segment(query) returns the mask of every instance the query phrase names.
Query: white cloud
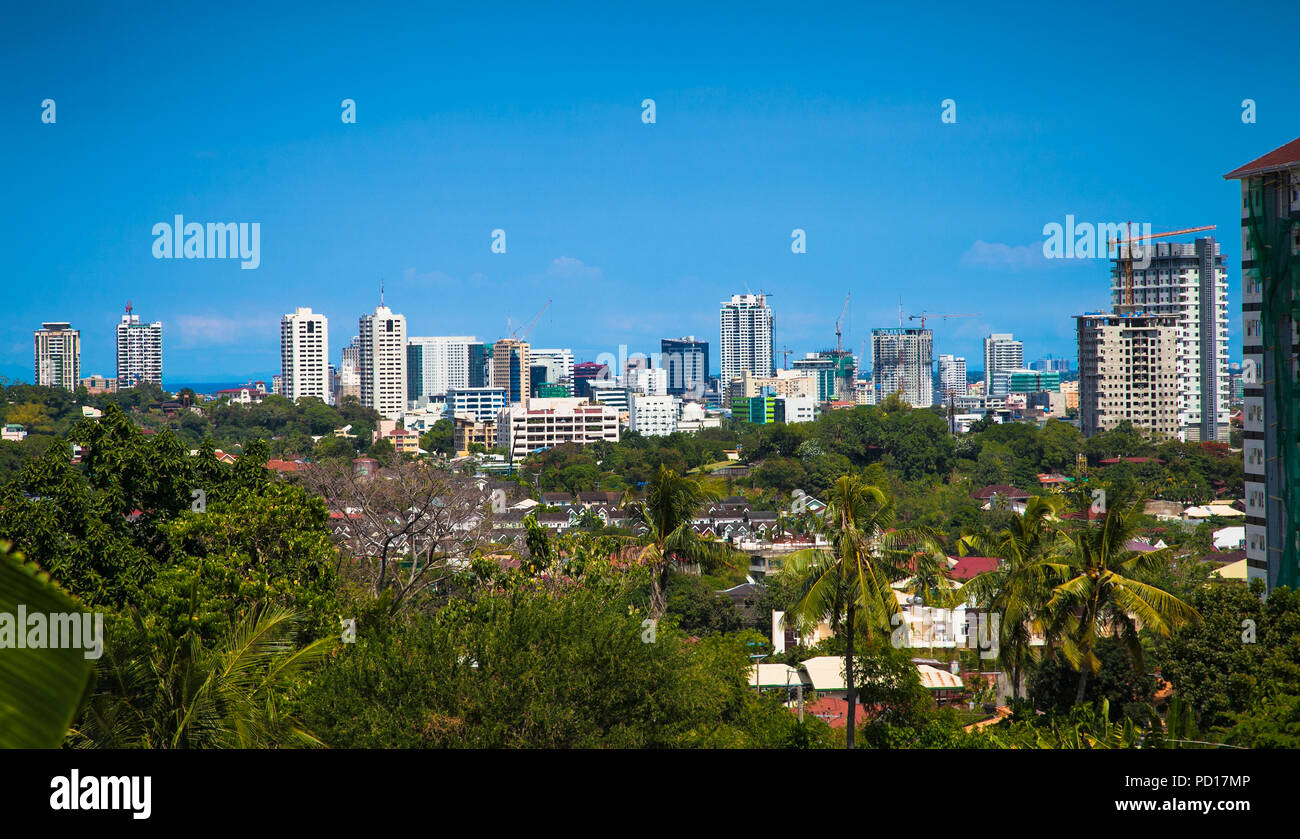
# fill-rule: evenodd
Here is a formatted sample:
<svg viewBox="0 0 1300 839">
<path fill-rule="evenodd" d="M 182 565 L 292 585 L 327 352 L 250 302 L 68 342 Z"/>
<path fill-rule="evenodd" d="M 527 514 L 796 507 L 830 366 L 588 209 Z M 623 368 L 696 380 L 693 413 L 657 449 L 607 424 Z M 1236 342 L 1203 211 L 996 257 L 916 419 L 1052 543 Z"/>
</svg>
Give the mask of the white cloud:
<svg viewBox="0 0 1300 839">
<path fill-rule="evenodd" d="M 174 320 L 178 337 L 178 348 L 196 348 L 214 346 L 231 346 L 254 338 L 261 339 L 275 336 L 278 321 L 267 318 L 234 318 L 218 315 L 179 315 Z"/>
<path fill-rule="evenodd" d="M 1046 264 L 1041 245 L 1010 245 L 1002 243 L 992 243 L 978 240 L 962 255 L 962 263 L 969 266 L 994 267 L 1020 269 Z"/>
<path fill-rule="evenodd" d="M 547 268 L 547 275 L 553 278 L 597 281 L 603 280 L 603 272 L 599 267 L 586 265 L 583 261 L 572 257 L 561 256 L 553 260 Z"/>
</svg>

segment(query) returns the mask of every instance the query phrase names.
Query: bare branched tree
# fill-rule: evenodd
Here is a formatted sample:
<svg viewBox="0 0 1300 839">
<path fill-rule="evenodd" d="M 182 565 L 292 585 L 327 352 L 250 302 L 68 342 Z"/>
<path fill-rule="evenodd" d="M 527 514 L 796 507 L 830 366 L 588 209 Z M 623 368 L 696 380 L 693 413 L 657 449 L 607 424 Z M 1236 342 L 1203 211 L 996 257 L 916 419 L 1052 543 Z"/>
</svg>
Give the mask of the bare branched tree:
<svg viewBox="0 0 1300 839">
<path fill-rule="evenodd" d="M 307 487 L 324 497 L 331 512 L 332 530 L 346 562 L 340 573 L 354 577 L 376 597 L 386 594 L 391 598 L 393 611 L 411 607 L 458 571 L 466 568 L 471 558 L 491 542 L 490 519 L 493 509 L 492 490 L 483 481 L 453 474 L 428 462 L 403 462 L 360 475 L 349 462 L 316 464 L 302 476 Z"/>
</svg>

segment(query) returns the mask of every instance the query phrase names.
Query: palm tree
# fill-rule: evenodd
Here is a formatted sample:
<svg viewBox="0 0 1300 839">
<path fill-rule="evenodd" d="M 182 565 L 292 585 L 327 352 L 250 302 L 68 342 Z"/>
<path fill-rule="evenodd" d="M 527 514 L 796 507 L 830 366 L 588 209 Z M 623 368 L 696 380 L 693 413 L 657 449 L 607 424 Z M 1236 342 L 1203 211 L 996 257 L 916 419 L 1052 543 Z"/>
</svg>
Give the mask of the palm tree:
<svg viewBox="0 0 1300 839">
<path fill-rule="evenodd" d="M 668 579 L 675 562 L 692 561 L 711 566 L 731 564 L 734 552 L 724 542 L 702 539 L 692 527 L 693 520 L 701 505 L 718 497 L 717 491 L 681 475 L 661 464 L 647 483 L 644 500 L 631 502 L 628 506 L 633 527 L 642 529 L 642 547 L 637 556 L 637 561 L 648 566 L 651 573 L 651 614 L 657 621 L 666 611 L 666 595 Z"/>
<path fill-rule="evenodd" d="M 1014 696 L 1020 696 L 1024 671 L 1033 663 L 1032 636 L 1045 630 L 1046 603 L 1051 599 L 1055 581 L 1045 561 L 1056 555 L 1068 541 L 1053 523 L 1064 502 L 1060 497 L 1035 497 L 1028 500 L 1023 516 L 1016 516 L 1007 528 L 995 533 L 966 531 L 959 543 L 959 552 L 964 556 L 974 551 L 999 559 L 999 566 L 970 580 L 962 590 L 979 608 L 999 616 L 999 662 L 1012 678 Z"/>
<path fill-rule="evenodd" d="M 1140 625 L 1168 637 L 1172 628 L 1200 621 L 1200 613 L 1177 597 L 1143 580 L 1167 564 L 1171 549 L 1137 553 L 1125 545 L 1139 533 L 1144 504 L 1140 498 L 1130 504 L 1120 498 L 1111 503 L 1098 521 L 1089 521 L 1070 537 L 1070 549 L 1062 561 L 1049 561 L 1045 564 L 1064 581 L 1056 585 L 1046 607 L 1059 621 L 1062 628 L 1062 650 L 1072 666 L 1081 673 L 1075 702 L 1082 702 L 1089 674 L 1098 672 L 1101 662 L 1093 650 L 1100 634 L 1115 632 L 1127 646 L 1139 671 L 1143 669 L 1143 656 L 1137 632 Z"/>
<path fill-rule="evenodd" d="M 323 638 L 299 649 L 294 641 L 295 614 L 272 605 L 245 617 L 220 644 L 207 648 L 194 628 L 177 637 L 166 635 L 142 655 L 122 660 L 111 657 L 100 676 L 101 682 L 84 713 L 81 726 L 70 731 L 72 745 L 84 747 L 131 748 L 263 748 L 284 745 L 322 746 L 321 742 L 288 712 L 286 699 L 296 690 L 303 672 L 320 662 L 335 640 Z M 137 630 L 145 638 L 145 626 L 138 613 L 133 614 Z"/>
<path fill-rule="evenodd" d="M 916 569 L 918 558 L 937 551 L 937 540 L 927 531 L 919 529 L 894 529 L 896 513 L 893 501 L 879 488 L 867 484 L 858 476 L 843 476 L 835 482 L 821 517 L 813 520 L 814 530 L 825 536 L 831 548 L 812 548 L 795 552 L 788 557 L 785 572 L 796 576 L 796 594 L 787 619 L 797 628 L 807 628 L 829 618 L 834 632 L 845 626 L 846 652 L 845 660 L 848 707 L 846 747 L 854 748 L 856 709 L 854 671 L 855 636 L 859 630 L 889 632 L 892 616 L 901 610 L 890 584 L 909 573 L 906 562 Z"/>
</svg>

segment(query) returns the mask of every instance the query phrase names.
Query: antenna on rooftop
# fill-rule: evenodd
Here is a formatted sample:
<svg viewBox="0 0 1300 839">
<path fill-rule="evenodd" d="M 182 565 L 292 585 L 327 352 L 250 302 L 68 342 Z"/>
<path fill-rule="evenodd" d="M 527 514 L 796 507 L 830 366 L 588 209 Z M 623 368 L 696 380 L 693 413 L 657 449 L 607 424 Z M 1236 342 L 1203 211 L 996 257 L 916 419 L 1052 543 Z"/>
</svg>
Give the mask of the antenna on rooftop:
<svg viewBox="0 0 1300 839">
<path fill-rule="evenodd" d="M 125 312 L 129 315 L 133 310 L 132 301 L 128 300 L 125 307 Z"/>
<path fill-rule="evenodd" d="M 381 276 L 380 287 L 380 307 L 384 306 L 384 280 Z"/>
</svg>

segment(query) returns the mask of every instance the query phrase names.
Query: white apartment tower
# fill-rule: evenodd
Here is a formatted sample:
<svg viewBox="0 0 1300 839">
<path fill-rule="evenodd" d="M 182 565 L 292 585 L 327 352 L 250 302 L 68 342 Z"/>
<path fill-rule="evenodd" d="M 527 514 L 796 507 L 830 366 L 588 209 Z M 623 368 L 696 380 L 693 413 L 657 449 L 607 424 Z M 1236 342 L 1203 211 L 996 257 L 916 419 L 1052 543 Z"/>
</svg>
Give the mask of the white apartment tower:
<svg viewBox="0 0 1300 839">
<path fill-rule="evenodd" d="M 162 385 L 162 322 L 142 322 L 139 316 L 132 313 L 132 307 L 128 302 L 125 313 L 116 327 L 116 369 L 119 388 L 130 388 L 141 382 L 149 382 Z"/>
<path fill-rule="evenodd" d="M 407 352 L 406 323 L 403 315 L 394 313 L 382 303 L 372 314 L 363 315 L 359 322 L 361 404 L 375 410 L 388 419 L 399 420 L 405 414 L 407 394 Z"/>
<path fill-rule="evenodd" d="M 746 370 L 757 376 L 770 376 L 774 374 L 773 315 L 766 302 L 766 295 L 760 294 L 732 294 L 730 301 L 721 303 L 720 318 L 721 358 L 721 381 L 726 384 Z"/>
<path fill-rule="evenodd" d="M 73 391 L 78 387 L 80 379 L 80 331 L 72 329 L 69 322 L 44 322 L 41 329 L 34 331 L 34 360 L 35 384 L 46 387 L 57 387 Z"/>
<path fill-rule="evenodd" d="M 1005 387 L 998 388 L 995 384 L 993 372 L 1000 370 L 1019 370 L 1024 368 L 1023 342 L 1014 339 L 1012 333 L 993 333 L 984 339 L 984 391 L 986 396 L 1006 396 Z"/>
<path fill-rule="evenodd" d="M 910 406 L 923 407 L 933 405 L 933 330 L 910 327 L 895 328 L 872 329 L 872 372 L 876 404 L 880 404 L 889 394 L 898 393 Z"/>
<path fill-rule="evenodd" d="M 1191 243 L 1153 243 L 1143 247 L 1145 266 L 1135 260 L 1133 270 L 1133 302 L 1131 311 L 1125 303 L 1125 282 L 1117 259 L 1112 272 L 1112 295 L 1116 312 L 1130 311 L 1176 316 L 1181 333 L 1177 360 L 1179 388 L 1178 438 L 1185 442 L 1217 441 L 1229 442 L 1229 391 L 1227 319 L 1227 268 L 1217 242 L 1211 237 L 1202 237 Z"/>
<path fill-rule="evenodd" d="M 946 404 L 949 395 L 956 397 L 965 396 L 967 391 L 967 379 L 966 358 L 949 354 L 940 354 L 938 361 L 938 376 L 940 388 L 940 392 L 937 396 L 940 403 Z"/>
<path fill-rule="evenodd" d="M 281 322 L 281 359 L 280 394 L 294 401 L 302 397 L 315 397 L 328 405 L 333 401 L 329 365 L 328 320 L 323 314 L 315 313 L 308 307 L 298 307 L 294 312 L 283 315 Z"/>
</svg>

